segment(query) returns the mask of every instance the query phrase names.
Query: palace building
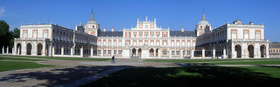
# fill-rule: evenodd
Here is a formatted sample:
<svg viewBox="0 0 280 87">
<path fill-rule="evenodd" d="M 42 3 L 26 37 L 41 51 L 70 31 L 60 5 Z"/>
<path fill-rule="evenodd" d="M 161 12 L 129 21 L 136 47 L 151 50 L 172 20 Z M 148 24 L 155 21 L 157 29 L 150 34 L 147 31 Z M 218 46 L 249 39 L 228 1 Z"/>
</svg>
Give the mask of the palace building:
<svg viewBox="0 0 280 87">
<path fill-rule="evenodd" d="M 113 28 L 109 32 L 104 27 L 102 32 L 98 23 L 94 18 L 93 12 L 89 21 L 84 25 L 77 25 L 75 30 L 52 24 L 25 25 L 21 25 L 20 30 L 20 38 L 15 38 L 13 54 L 18 55 L 27 55 L 58 56 L 81 57 L 104 58 L 109 58 L 114 55 L 118 58 L 135 58 L 150 59 L 148 58 L 157 59 L 183 59 L 187 58 L 194 59 L 209 59 L 217 57 L 220 58 L 269 58 L 268 51 L 269 41 L 264 38 L 264 25 L 257 25 L 252 22 L 248 24 L 244 24 L 239 20 L 235 20 L 232 24 L 228 23 L 212 30 L 211 24 L 205 19 L 205 15 L 203 11 L 202 20 L 199 21 L 194 31 L 185 31 L 182 26 L 181 31 L 176 31 L 169 28 L 165 29 L 158 27 L 156 19 L 150 21 L 146 16 L 146 20 L 141 21 L 137 18 L 137 23 L 135 27 L 128 29 L 124 27 L 121 31 L 117 31 Z"/>
</svg>

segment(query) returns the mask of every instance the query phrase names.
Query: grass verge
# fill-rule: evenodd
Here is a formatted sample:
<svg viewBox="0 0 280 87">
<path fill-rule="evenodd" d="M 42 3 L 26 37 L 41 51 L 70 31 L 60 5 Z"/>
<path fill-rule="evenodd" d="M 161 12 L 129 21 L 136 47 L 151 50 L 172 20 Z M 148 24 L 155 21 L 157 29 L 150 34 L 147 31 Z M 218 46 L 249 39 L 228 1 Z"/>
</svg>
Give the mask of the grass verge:
<svg viewBox="0 0 280 87">
<path fill-rule="evenodd" d="M 50 67 L 54 65 L 44 65 L 31 62 L 23 62 L 9 61 L 0 61 L 0 72 L 5 71 L 13 70 L 24 69 L 41 68 L 39 67 Z"/>
</svg>

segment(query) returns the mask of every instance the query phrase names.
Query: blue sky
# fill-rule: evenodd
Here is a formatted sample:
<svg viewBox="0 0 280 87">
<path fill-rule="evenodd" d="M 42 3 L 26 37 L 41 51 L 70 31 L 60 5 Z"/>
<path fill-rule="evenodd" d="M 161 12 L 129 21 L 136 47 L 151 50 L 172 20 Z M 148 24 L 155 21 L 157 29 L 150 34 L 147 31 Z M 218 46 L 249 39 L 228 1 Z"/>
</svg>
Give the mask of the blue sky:
<svg viewBox="0 0 280 87">
<path fill-rule="evenodd" d="M 251 21 L 257 24 L 265 24 L 265 39 L 269 39 L 271 41 L 280 41 L 279 37 L 280 27 L 279 29 L 280 21 L 280 0 L 0 0 L 0 20 L 4 20 L 10 25 L 11 29 L 18 27 L 22 24 L 29 24 L 50 23 L 57 24 L 74 29 L 76 24 L 84 24 L 89 20 L 92 9 L 93 8 L 95 19 L 100 25 L 101 31 L 105 26 L 109 31 L 113 26 L 116 30 L 120 30 L 124 27 L 127 28 L 136 27 L 137 18 L 140 18 L 140 20 L 145 20 L 146 15 L 149 20 L 157 19 L 157 23 L 158 27 L 166 28 L 170 27 L 171 30 L 180 30 L 182 26 L 188 31 L 194 31 L 196 24 L 200 21 L 202 16 L 203 8 L 205 9 L 206 20 L 211 23 L 212 27 L 214 28 L 224 24 L 228 22 L 233 23 L 231 22 L 238 18 L 244 23 L 247 24 Z"/>
</svg>

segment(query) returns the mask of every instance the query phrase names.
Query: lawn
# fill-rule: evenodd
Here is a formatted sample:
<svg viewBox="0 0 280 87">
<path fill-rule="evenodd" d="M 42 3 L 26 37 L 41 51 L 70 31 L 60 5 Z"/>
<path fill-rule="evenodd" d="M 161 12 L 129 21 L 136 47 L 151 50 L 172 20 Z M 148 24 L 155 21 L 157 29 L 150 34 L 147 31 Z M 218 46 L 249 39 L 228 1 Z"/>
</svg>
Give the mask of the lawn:
<svg viewBox="0 0 280 87">
<path fill-rule="evenodd" d="M 106 61 L 111 59 L 107 59 L 103 58 L 104 59 L 100 58 L 80 58 L 66 57 L 51 57 L 37 56 L 18 56 L 6 55 L 4 56 L 8 56 L 12 58 L 13 57 L 15 57 L 26 58 L 24 59 L 28 58 L 32 58 L 43 59 L 49 59 L 62 60 L 66 60 L 81 61 Z"/>
<path fill-rule="evenodd" d="M 240 64 L 244 65 L 243 64 L 247 65 L 246 64 L 254 65 L 271 64 L 280 64 L 280 59 L 272 58 L 269 58 L 265 59 L 196 59 L 192 60 L 188 59 L 187 60 L 171 59 L 148 59 L 143 61 L 148 62 L 166 62 L 179 63 L 183 63 L 200 64 L 206 64 L 204 63 L 209 64 L 217 65 L 224 64 L 228 64 L 233 65 Z"/>
<path fill-rule="evenodd" d="M 45 60 L 37 59 L 33 59 L 21 58 L 7 57 L 0 56 L 0 60 L 14 60 L 27 61 L 43 61 Z"/>
<path fill-rule="evenodd" d="M 0 61 L 0 72 L 5 71 L 13 70 L 24 69 L 41 68 L 39 67 L 49 67 L 53 65 L 44 65 L 31 62 L 23 62 L 9 61 Z"/>
<path fill-rule="evenodd" d="M 170 87 L 195 86 L 200 87 L 200 86 L 204 87 L 213 86 L 224 87 L 231 86 L 229 87 L 251 86 L 249 87 L 256 86 L 263 86 L 267 87 L 274 86 L 279 86 L 278 82 L 280 81 L 280 77 L 279 73 L 280 71 L 280 67 L 261 67 L 257 66 L 251 67 L 218 67 L 220 66 L 212 67 L 190 66 L 182 67 L 160 68 L 135 68 L 125 69 L 107 76 L 97 81 L 84 85 L 84 87 L 90 87 L 94 86 L 99 87 L 127 87 L 135 86 L 140 87 L 138 86 L 145 87 Z"/>
</svg>

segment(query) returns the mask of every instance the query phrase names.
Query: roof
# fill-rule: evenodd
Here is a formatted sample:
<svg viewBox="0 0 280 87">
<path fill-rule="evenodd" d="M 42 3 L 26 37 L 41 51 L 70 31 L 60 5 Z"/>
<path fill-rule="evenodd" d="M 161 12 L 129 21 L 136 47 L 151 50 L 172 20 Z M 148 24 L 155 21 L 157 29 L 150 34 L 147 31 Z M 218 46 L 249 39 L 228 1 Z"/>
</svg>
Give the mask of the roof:
<svg viewBox="0 0 280 87">
<path fill-rule="evenodd" d="M 185 32 L 179 31 L 170 31 L 170 36 L 178 36 L 176 37 L 181 36 L 185 36 L 192 37 L 196 37 L 196 35 L 195 31 L 183 31 Z"/>
<path fill-rule="evenodd" d="M 123 36 L 123 31 L 113 31 L 115 32 L 109 31 L 105 31 L 107 32 L 101 31 L 98 35 L 98 37 L 106 37 L 106 36 L 110 37 L 114 36 L 112 37 L 118 37 L 116 36 L 121 37 Z"/>
</svg>

